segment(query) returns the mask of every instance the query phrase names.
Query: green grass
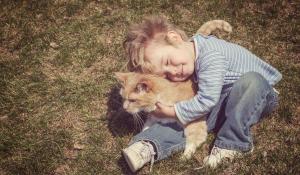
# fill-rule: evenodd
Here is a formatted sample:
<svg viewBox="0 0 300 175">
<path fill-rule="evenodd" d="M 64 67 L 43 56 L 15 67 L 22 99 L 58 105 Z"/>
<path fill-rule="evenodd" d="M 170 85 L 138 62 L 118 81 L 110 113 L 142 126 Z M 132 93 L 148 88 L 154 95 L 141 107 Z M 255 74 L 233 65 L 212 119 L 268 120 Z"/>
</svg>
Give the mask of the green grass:
<svg viewBox="0 0 300 175">
<path fill-rule="evenodd" d="M 110 1 L 106 0 L 94 1 L 89 0 L 81 1 L 12 1 L 2 0 L 0 4 L 0 174 L 131 174 L 119 151 L 126 146 L 132 136 L 138 132 L 134 127 L 132 117 L 122 111 L 117 82 L 113 77 L 112 71 L 123 71 L 126 60 L 122 46 L 125 34 L 130 23 L 140 21 L 143 16 L 154 14 L 164 14 L 190 36 L 206 21 L 213 19 L 225 19 L 234 26 L 232 35 L 221 35 L 224 39 L 237 43 L 249 49 L 281 71 L 284 77 L 277 86 L 281 93 L 280 105 L 274 113 L 253 128 L 255 147 L 254 153 L 213 170 L 207 169 L 193 170 L 201 165 L 201 161 L 208 153 L 208 149 L 213 140 L 213 135 L 210 135 L 208 141 L 199 149 L 192 160 L 183 163 L 179 159 L 180 153 L 155 164 L 153 174 L 300 174 L 300 154 L 300 94 L 299 30 L 296 3 L 287 1 L 211 1 L 195 0 L 179 1 L 175 0 L 151 1 Z M 148 165 L 137 174 L 148 173 Z"/>
</svg>

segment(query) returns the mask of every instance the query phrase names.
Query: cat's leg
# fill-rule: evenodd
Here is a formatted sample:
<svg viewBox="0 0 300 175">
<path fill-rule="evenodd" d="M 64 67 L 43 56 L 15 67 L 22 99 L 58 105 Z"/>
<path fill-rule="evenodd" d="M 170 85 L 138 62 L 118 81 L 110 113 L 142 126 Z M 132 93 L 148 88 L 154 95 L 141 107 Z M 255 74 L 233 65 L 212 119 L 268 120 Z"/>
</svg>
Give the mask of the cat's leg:
<svg viewBox="0 0 300 175">
<path fill-rule="evenodd" d="M 198 120 L 191 123 L 186 126 L 184 131 L 186 138 L 186 143 L 184 152 L 181 158 L 184 160 L 189 159 L 191 158 L 194 153 L 195 153 L 197 148 L 203 143 L 206 141 L 207 135 L 207 128 L 206 121 L 202 119 L 200 120 Z"/>
</svg>

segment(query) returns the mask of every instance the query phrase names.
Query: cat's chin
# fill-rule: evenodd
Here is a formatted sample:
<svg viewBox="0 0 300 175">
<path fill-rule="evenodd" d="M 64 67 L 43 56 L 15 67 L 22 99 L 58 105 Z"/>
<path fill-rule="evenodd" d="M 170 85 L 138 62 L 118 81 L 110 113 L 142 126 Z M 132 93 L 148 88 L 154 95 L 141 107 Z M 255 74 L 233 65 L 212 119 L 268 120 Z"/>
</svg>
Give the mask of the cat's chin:
<svg viewBox="0 0 300 175">
<path fill-rule="evenodd" d="M 155 106 L 148 107 L 144 109 L 144 111 L 149 113 L 155 111 L 156 110 L 156 106 L 154 105 Z"/>
<path fill-rule="evenodd" d="M 125 111 L 133 115 L 138 113 L 141 112 L 139 109 L 129 109 L 131 110 L 128 109 Z"/>
</svg>

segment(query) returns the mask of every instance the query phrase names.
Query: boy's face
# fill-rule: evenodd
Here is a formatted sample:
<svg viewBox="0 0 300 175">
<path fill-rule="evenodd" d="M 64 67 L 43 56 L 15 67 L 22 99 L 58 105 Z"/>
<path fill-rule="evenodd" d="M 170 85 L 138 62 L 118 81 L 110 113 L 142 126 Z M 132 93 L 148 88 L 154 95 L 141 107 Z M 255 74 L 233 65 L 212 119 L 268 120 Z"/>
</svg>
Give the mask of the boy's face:
<svg viewBox="0 0 300 175">
<path fill-rule="evenodd" d="M 195 53 L 194 52 L 194 45 L 192 42 L 188 42 L 182 41 L 182 43 L 175 46 L 168 44 L 159 44 L 154 42 L 150 42 L 145 49 L 145 57 L 150 63 L 154 68 L 153 73 L 164 76 L 173 81 L 183 81 L 190 77 L 193 74 L 194 70 Z"/>
</svg>

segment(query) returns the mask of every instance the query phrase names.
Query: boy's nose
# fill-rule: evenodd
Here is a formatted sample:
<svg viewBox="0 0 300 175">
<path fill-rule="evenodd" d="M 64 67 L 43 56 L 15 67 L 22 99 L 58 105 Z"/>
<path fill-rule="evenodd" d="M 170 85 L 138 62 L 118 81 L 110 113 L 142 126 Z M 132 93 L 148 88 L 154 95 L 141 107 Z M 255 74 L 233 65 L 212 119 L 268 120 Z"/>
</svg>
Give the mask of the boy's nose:
<svg viewBox="0 0 300 175">
<path fill-rule="evenodd" d="M 172 75 L 176 75 L 176 71 L 177 73 L 176 68 L 172 67 L 167 67 L 166 70 L 167 73 Z"/>
</svg>

